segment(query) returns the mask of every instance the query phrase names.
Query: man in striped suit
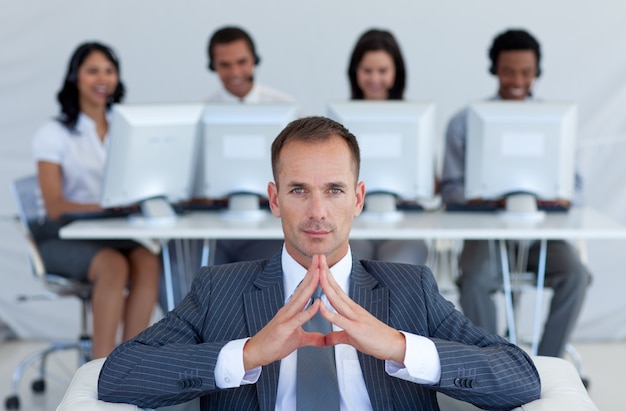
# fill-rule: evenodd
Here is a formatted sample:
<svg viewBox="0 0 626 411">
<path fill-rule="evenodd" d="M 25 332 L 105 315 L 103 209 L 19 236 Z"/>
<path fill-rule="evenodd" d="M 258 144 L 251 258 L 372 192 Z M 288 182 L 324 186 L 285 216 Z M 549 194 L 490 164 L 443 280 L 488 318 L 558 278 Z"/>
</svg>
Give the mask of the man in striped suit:
<svg viewBox="0 0 626 411">
<path fill-rule="evenodd" d="M 186 298 L 164 319 L 116 349 L 106 360 L 99 379 L 99 397 L 105 401 L 126 402 L 154 408 L 200 397 L 201 410 L 300 410 L 296 393 L 296 366 L 298 350 L 303 347 L 334 347 L 339 395 L 337 410 L 438 410 L 436 390 L 487 409 L 509 409 L 536 399 L 540 391 L 540 380 L 532 361 L 521 349 L 475 326 L 440 295 L 431 272 L 426 267 L 352 259 L 348 239 L 353 220 L 362 210 L 366 187 L 358 179 L 360 158 L 357 140 L 344 126 L 323 117 L 308 117 L 291 122 L 272 144 L 272 164 L 275 182 L 267 185 L 272 213 L 282 221 L 285 240 L 282 252 L 270 259 L 202 268 Z M 334 325 L 329 334 L 303 331 L 302 325 L 318 313 Z M 325 296 L 310 303 L 319 284 Z"/>
</svg>

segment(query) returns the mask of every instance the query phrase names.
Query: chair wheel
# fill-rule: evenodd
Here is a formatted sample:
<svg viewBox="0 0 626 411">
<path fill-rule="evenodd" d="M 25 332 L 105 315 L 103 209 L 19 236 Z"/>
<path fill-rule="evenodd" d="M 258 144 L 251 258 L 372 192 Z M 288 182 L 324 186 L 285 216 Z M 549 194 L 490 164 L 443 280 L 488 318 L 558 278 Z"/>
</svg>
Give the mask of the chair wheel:
<svg viewBox="0 0 626 411">
<path fill-rule="evenodd" d="M 5 400 L 5 409 L 8 410 L 17 410 L 20 408 L 20 404 L 18 396 L 14 395 L 9 397 Z"/>
<path fill-rule="evenodd" d="M 37 379 L 39 380 L 34 380 L 31 385 L 32 391 L 36 393 L 41 393 L 45 391 L 45 381 L 42 379 Z"/>
</svg>

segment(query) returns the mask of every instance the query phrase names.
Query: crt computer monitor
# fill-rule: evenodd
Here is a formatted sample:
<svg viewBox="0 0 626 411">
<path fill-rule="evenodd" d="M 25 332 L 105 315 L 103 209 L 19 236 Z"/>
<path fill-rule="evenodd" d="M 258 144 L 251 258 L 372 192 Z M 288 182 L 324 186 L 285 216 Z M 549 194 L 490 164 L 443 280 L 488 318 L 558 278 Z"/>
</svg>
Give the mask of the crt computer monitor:
<svg viewBox="0 0 626 411">
<path fill-rule="evenodd" d="M 160 218 L 164 221 L 173 216 L 171 204 L 191 199 L 195 160 L 195 152 L 199 137 L 201 115 L 203 108 L 203 104 L 119 104 L 113 106 L 110 127 L 101 200 L 101 205 L 105 208 L 131 205 L 140 202 L 144 216 L 151 217 L 154 223 Z"/>
<path fill-rule="evenodd" d="M 229 198 L 229 206 L 231 210 L 252 211 L 259 208 L 259 199 L 267 197 L 267 185 L 273 179 L 271 167 L 271 145 L 276 137 L 288 123 L 297 118 L 298 107 L 292 103 L 249 104 L 211 103 L 206 105 L 201 119 L 203 134 L 201 145 L 198 172 L 196 179 L 196 197 L 215 199 Z"/>
<path fill-rule="evenodd" d="M 465 191 L 466 198 L 499 199 L 512 194 L 526 193 L 534 198 L 551 201 L 559 199 L 571 200 L 574 194 L 575 176 L 575 158 L 577 135 L 577 108 L 575 104 L 566 102 L 518 101 L 489 101 L 473 103 L 468 108 L 467 125 Z"/>
<path fill-rule="evenodd" d="M 329 117 L 341 123 L 355 135 L 359 143 L 361 154 L 360 180 L 364 182 L 366 188 L 366 207 L 367 211 L 373 211 L 372 203 L 367 200 L 374 193 L 387 195 L 388 201 L 381 203 L 383 208 L 375 211 L 389 211 L 390 206 L 395 208 L 395 200 L 418 203 L 422 201 L 431 199 L 434 195 L 435 168 L 434 161 L 434 134 L 435 104 L 428 102 L 389 101 L 346 101 L 329 103 L 328 108 Z"/>
</svg>

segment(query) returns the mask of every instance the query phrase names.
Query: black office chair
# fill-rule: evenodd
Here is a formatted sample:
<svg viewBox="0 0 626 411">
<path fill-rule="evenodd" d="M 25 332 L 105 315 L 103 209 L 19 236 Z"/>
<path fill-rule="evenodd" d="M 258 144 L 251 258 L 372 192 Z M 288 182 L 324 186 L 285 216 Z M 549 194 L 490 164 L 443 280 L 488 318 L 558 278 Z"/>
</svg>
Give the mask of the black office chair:
<svg viewBox="0 0 626 411">
<path fill-rule="evenodd" d="M 88 330 L 88 313 L 92 288 L 91 284 L 80 282 L 47 272 L 39 253 L 36 234 L 45 218 L 45 211 L 37 179 L 34 175 L 15 180 L 11 186 L 13 196 L 17 206 L 19 214 L 16 221 L 26 240 L 29 258 L 33 273 L 49 293 L 52 298 L 73 296 L 80 299 L 82 308 L 81 313 L 81 333 L 77 341 L 56 341 L 49 344 L 49 346 L 25 359 L 14 369 L 12 393 L 5 401 L 5 409 L 10 410 L 16 410 L 20 408 L 19 393 L 19 386 L 25 372 L 30 366 L 39 362 L 39 378 L 33 381 L 31 387 L 35 393 L 45 392 L 46 363 L 48 356 L 52 353 L 65 350 L 77 350 L 79 357 L 79 366 L 91 360 L 91 340 Z M 19 296 L 19 300 L 27 300 L 28 296 Z"/>
</svg>

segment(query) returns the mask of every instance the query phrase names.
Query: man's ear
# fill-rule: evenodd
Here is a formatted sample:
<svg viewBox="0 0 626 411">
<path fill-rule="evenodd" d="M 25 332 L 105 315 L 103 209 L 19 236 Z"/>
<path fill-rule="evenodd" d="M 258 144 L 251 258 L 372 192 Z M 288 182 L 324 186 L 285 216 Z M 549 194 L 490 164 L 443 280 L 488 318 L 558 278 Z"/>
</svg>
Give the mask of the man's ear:
<svg viewBox="0 0 626 411">
<path fill-rule="evenodd" d="M 356 191 L 355 217 L 358 217 L 361 213 L 363 209 L 364 205 L 365 190 L 365 186 L 363 182 L 362 181 L 357 184 Z"/>
<path fill-rule="evenodd" d="M 269 181 L 268 186 L 268 193 L 269 205 L 272 213 L 275 217 L 280 218 L 280 210 L 278 202 L 278 189 L 275 183 Z"/>
</svg>

